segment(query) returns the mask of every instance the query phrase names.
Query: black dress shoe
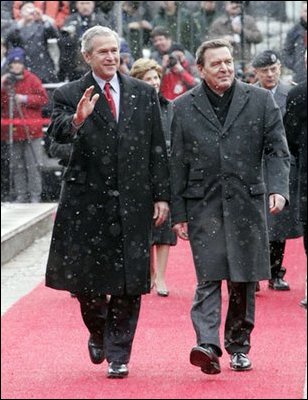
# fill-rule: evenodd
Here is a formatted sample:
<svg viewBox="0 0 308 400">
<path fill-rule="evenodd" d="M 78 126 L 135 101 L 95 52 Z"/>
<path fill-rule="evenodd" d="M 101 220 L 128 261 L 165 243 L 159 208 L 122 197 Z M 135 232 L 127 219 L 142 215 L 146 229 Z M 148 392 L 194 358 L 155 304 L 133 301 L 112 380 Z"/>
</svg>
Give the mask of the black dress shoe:
<svg viewBox="0 0 308 400">
<path fill-rule="evenodd" d="M 90 337 L 88 343 L 88 348 L 91 361 L 95 364 L 100 364 L 104 361 L 105 357 L 103 344 L 102 344 L 101 340 L 97 340 L 94 335 L 90 335 Z"/>
<path fill-rule="evenodd" d="M 114 362 L 110 362 L 112 363 L 109 363 L 108 370 L 107 374 L 108 378 L 119 379 L 121 379 L 127 376 L 129 372 L 128 369 L 127 364 L 122 364 Z"/>
<path fill-rule="evenodd" d="M 207 374 L 219 374 L 221 371 L 219 360 L 218 356 L 215 351 L 214 348 L 209 345 L 203 345 L 201 346 L 196 346 L 191 350 L 190 357 L 190 363 L 201 368 L 201 371 Z"/>
<path fill-rule="evenodd" d="M 269 288 L 274 290 L 281 291 L 286 291 L 290 290 L 289 284 L 282 278 L 276 277 L 278 278 L 270 279 L 269 282 Z"/>
<path fill-rule="evenodd" d="M 169 291 L 167 290 L 157 290 L 157 295 L 163 297 L 168 297 L 169 295 Z"/>
<path fill-rule="evenodd" d="M 300 302 L 300 306 L 306 309 L 307 309 L 307 297 L 303 298 Z"/>
<path fill-rule="evenodd" d="M 230 368 L 235 371 L 247 371 L 252 369 L 252 364 L 247 355 L 248 354 L 238 352 L 237 353 L 233 353 L 231 356 L 230 364 Z"/>
</svg>

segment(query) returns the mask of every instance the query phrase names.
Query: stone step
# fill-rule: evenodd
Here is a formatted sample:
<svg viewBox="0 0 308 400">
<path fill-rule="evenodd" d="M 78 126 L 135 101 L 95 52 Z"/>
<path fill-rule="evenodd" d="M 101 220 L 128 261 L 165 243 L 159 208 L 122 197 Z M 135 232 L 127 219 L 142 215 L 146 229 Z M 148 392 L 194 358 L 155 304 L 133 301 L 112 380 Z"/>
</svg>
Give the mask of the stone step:
<svg viewBox="0 0 308 400">
<path fill-rule="evenodd" d="M 57 207 L 57 203 L 1 203 L 1 264 L 6 263 L 21 251 L 25 249 L 32 244 L 35 240 L 40 238 L 52 230 L 55 214 Z"/>
</svg>

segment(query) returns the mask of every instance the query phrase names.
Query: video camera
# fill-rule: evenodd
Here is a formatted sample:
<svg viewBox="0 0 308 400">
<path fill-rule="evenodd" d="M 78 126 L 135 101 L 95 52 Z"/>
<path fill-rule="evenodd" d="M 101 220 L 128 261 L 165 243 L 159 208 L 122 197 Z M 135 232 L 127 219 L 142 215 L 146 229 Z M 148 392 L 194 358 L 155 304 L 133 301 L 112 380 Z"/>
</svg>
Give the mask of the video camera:
<svg viewBox="0 0 308 400">
<path fill-rule="evenodd" d="M 180 61 L 177 55 L 173 53 L 172 52 L 169 56 L 169 60 L 168 65 L 169 68 L 172 68 Z"/>
<path fill-rule="evenodd" d="M 8 85 L 13 85 L 18 81 L 22 80 L 23 78 L 23 72 L 21 73 L 16 74 L 16 73 L 9 71 L 11 72 L 8 72 L 5 82 Z"/>
</svg>

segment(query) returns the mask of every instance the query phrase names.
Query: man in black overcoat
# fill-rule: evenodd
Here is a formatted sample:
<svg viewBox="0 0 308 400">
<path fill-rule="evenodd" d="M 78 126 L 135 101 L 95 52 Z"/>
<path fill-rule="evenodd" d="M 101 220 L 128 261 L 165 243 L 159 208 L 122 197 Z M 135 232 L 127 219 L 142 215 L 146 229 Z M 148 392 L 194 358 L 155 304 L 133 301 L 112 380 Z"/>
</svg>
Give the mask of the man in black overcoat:
<svg viewBox="0 0 308 400">
<path fill-rule="evenodd" d="M 54 107 L 48 133 L 58 143 L 73 143 L 69 163 L 63 178 L 63 184 L 53 232 L 46 274 L 46 285 L 52 288 L 76 293 L 81 306 L 82 318 L 90 333 L 88 347 L 92 363 L 99 364 L 106 358 L 109 364 L 107 377 L 120 378 L 127 376 L 132 344 L 137 324 L 142 294 L 150 293 L 150 263 L 151 229 L 153 218 L 158 226 L 167 219 L 170 196 L 168 163 L 158 98 L 154 88 L 144 82 L 117 73 L 120 59 L 118 34 L 106 27 L 96 26 L 83 33 L 81 52 L 91 68 L 90 72 L 80 79 L 62 86 L 54 92 Z"/>
<path fill-rule="evenodd" d="M 298 207 L 299 213 L 298 217 L 303 225 L 304 243 L 305 252 L 307 257 L 307 79 L 300 83 L 289 91 L 287 99 L 286 112 L 284 119 L 285 127 L 290 150 L 291 154 L 299 158 L 299 205 Z M 301 301 L 301 305 L 307 309 L 307 295 Z M 305 53 L 305 63 L 307 67 L 307 50 Z"/>
<path fill-rule="evenodd" d="M 280 111 L 269 91 L 238 81 L 234 78 L 234 65 L 229 42 L 220 38 L 202 43 L 197 52 L 197 63 L 203 82 L 189 92 L 175 100 L 175 110 L 172 129 L 171 180 L 172 195 L 171 208 L 174 229 L 180 238 L 190 240 L 197 278 L 197 286 L 191 312 L 192 321 L 196 334 L 197 344 L 190 353 L 190 362 L 208 374 L 221 373 L 219 358 L 222 354 L 219 336 L 221 317 L 221 280 L 228 280 L 229 302 L 224 331 L 224 346 L 230 357 L 231 370 L 244 371 L 253 368 L 249 356 L 251 333 L 254 327 L 256 281 L 270 278 L 269 244 L 266 217 L 266 189 L 263 175 L 262 160 L 263 156 L 267 159 L 269 172 L 268 177 L 269 209 L 274 214 L 280 212 L 288 199 L 290 157 Z"/>
<path fill-rule="evenodd" d="M 274 290 L 285 291 L 290 289 L 288 282 L 284 278 L 287 270 L 283 264 L 286 243 L 286 239 L 296 238 L 302 236 L 302 227 L 297 217 L 298 209 L 298 185 L 299 175 L 297 158 L 291 155 L 290 164 L 290 174 L 289 178 L 290 184 L 289 192 L 290 198 L 290 203 L 288 207 L 285 207 L 283 211 L 277 215 L 272 215 L 267 207 L 267 219 L 269 235 L 271 271 L 271 278 L 269 281 L 269 288 Z M 269 90 L 272 94 L 281 112 L 283 118 L 285 116 L 287 95 L 292 86 L 280 80 L 281 70 L 281 66 L 280 55 L 275 51 L 268 49 L 258 54 L 252 61 L 252 66 L 255 68 L 257 81 L 256 86 Z M 267 165 L 265 161 L 264 179 L 267 185 Z"/>
</svg>

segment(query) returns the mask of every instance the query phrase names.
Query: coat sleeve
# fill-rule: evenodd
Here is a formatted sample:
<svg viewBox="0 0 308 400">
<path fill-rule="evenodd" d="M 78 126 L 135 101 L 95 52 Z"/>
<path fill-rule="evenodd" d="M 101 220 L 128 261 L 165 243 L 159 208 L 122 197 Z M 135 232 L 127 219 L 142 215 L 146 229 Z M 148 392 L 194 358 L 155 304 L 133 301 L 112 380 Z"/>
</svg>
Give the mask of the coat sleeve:
<svg viewBox="0 0 308 400">
<path fill-rule="evenodd" d="M 296 95 L 294 89 L 298 92 L 298 86 L 290 91 L 287 98 L 286 107 L 286 113 L 284 117 L 284 122 L 288 143 L 291 154 L 298 158 L 299 153 L 302 149 L 302 145 L 304 142 L 302 136 L 304 133 L 302 127 L 302 123 L 300 113 L 300 104 L 303 100 L 304 94 L 304 90 L 302 95 Z"/>
<path fill-rule="evenodd" d="M 54 91 L 53 102 L 53 111 L 51 117 L 51 122 L 47 130 L 47 134 L 52 139 L 59 143 L 70 143 L 74 141 L 76 132 L 72 124 L 73 117 L 76 110 L 77 105 L 70 99 L 75 97 L 72 93 L 70 97 L 68 92 L 75 92 L 72 90 L 65 89 L 62 87 Z"/>
<path fill-rule="evenodd" d="M 182 196 L 187 186 L 188 168 L 184 161 L 184 143 L 183 132 L 179 115 L 180 110 L 175 107 L 175 110 L 171 130 L 171 156 L 170 160 L 171 178 L 171 213 L 172 225 L 182 222 L 187 222 L 186 204 L 185 200 Z"/>
<path fill-rule="evenodd" d="M 290 161 L 290 154 L 288 146 L 281 113 L 270 92 L 266 93 L 264 124 L 265 131 L 264 140 L 264 156 L 267 167 L 268 175 L 268 193 L 271 194 L 276 193 L 285 197 L 288 202 L 289 200 L 289 183 Z"/>
</svg>

